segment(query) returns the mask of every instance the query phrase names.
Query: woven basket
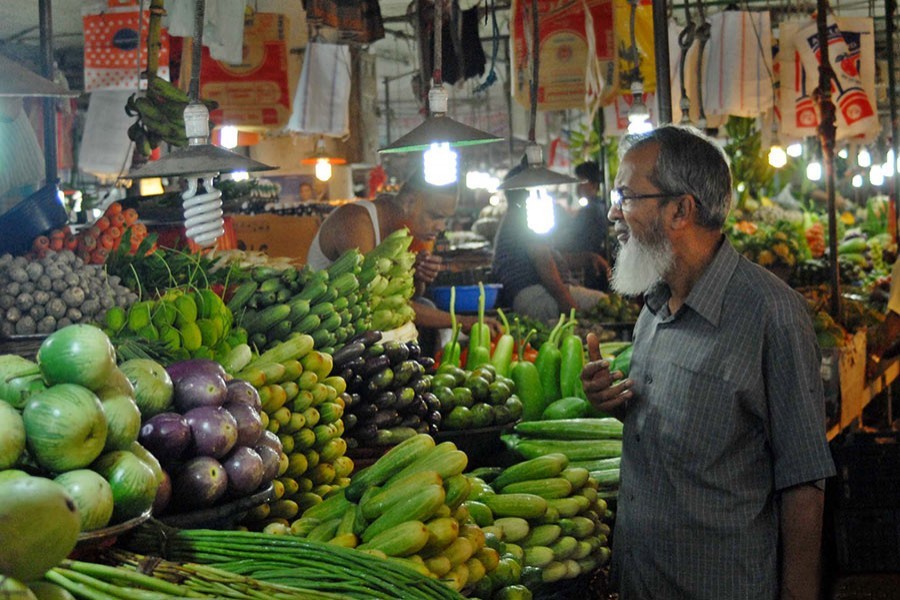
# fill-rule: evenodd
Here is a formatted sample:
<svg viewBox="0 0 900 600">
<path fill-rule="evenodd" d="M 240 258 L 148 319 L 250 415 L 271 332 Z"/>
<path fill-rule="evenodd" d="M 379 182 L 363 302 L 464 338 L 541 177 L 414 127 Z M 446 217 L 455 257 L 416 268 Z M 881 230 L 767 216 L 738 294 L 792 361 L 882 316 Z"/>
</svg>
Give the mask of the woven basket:
<svg viewBox="0 0 900 600">
<path fill-rule="evenodd" d="M 38 351 L 42 343 L 47 336 L 42 334 L 36 334 L 32 335 L 23 335 L 7 337 L 0 337 L 0 354 L 15 354 L 31 360 L 35 359 Z"/>
</svg>

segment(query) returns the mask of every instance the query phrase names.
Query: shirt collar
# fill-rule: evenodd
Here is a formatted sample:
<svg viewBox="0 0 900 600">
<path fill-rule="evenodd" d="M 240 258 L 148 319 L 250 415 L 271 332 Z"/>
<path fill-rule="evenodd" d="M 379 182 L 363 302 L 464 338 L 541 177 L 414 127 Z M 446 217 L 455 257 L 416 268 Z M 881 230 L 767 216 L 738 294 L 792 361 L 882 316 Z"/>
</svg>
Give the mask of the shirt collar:
<svg viewBox="0 0 900 600">
<path fill-rule="evenodd" d="M 684 304 L 691 308 L 714 326 L 718 326 L 729 281 L 738 264 L 740 256 L 727 239 L 723 240 L 713 260 L 692 288 Z M 670 287 L 661 280 L 648 291 L 645 298 L 648 307 L 655 315 L 671 296 Z"/>
</svg>

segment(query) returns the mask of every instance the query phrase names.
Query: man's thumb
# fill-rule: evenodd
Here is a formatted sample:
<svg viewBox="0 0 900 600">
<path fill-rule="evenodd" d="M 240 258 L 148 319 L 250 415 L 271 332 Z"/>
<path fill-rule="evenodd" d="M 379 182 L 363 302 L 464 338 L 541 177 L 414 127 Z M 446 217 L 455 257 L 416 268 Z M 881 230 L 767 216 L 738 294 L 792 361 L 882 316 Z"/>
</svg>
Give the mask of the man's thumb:
<svg viewBox="0 0 900 600">
<path fill-rule="evenodd" d="M 595 333 L 588 333 L 586 337 L 588 356 L 591 361 L 598 361 L 602 359 L 602 357 L 599 346 L 599 340 Z"/>
</svg>

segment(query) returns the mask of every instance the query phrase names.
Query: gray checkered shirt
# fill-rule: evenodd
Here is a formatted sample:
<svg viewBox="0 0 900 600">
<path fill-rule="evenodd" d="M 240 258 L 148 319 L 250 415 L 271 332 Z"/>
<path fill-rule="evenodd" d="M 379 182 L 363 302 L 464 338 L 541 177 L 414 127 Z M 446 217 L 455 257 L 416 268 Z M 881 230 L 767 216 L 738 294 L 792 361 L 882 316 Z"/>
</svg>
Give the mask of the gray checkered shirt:
<svg viewBox="0 0 900 600">
<path fill-rule="evenodd" d="M 797 484 L 815 481 L 835 474 L 826 438 L 824 406 L 818 347 L 803 298 L 773 275 L 739 255 L 725 240 L 708 268 L 694 286 L 682 308 L 673 317 L 668 310 L 669 288 L 662 283 L 651 291 L 635 328 L 632 367 L 635 394 L 625 420 L 622 471 L 613 555 L 623 600 L 706 598 L 713 600 L 772 599 L 778 596 L 778 512 L 775 492 Z"/>
</svg>

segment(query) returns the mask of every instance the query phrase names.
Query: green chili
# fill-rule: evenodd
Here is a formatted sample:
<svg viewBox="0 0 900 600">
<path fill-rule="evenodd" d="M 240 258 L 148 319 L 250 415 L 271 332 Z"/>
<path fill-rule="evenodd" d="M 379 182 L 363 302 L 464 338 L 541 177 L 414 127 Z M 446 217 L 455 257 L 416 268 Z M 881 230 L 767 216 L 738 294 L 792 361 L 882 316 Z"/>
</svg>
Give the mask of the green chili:
<svg viewBox="0 0 900 600">
<path fill-rule="evenodd" d="M 504 329 L 504 333 L 498 340 L 491 357 L 491 361 L 498 375 L 509 377 L 515 344 L 515 340 L 511 332 L 508 320 L 502 310 L 498 309 L 498 313 L 503 323 Z"/>
<path fill-rule="evenodd" d="M 458 339 L 460 328 L 456 318 L 455 307 L 456 288 L 452 285 L 450 293 L 450 308 L 452 337 L 445 345 L 442 352 L 441 365 L 450 365 L 459 368 L 461 351 Z"/>
<path fill-rule="evenodd" d="M 560 345 L 561 358 L 560 377 L 560 385 L 561 397 L 579 396 L 579 390 L 583 393 L 581 378 L 581 372 L 584 366 L 584 347 L 580 337 L 572 333 L 565 334 Z M 571 310 L 569 324 L 574 328 L 576 323 L 575 316 L 575 309 Z"/>
<path fill-rule="evenodd" d="M 565 314 L 561 314 L 558 322 L 552 331 L 548 339 L 540 348 L 535 363 L 540 376 L 541 384 L 544 396 L 544 407 L 561 397 L 560 377 L 561 355 L 558 345 L 558 340 L 562 332 L 563 325 L 566 319 Z"/>
<path fill-rule="evenodd" d="M 482 365 L 490 362 L 490 355 L 491 335 L 490 328 L 484 323 L 485 301 L 485 295 L 483 283 L 479 282 L 478 322 L 472 325 L 469 336 L 469 344 L 466 365 L 466 370 L 472 371 Z"/>
<path fill-rule="evenodd" d="M 512 366 L 510 376 L 516 387 L 516 393 L 523 405 L 522 421 L 539 420 L 544 409 L 544 393 L 542 388 L 540 375 L 535 364 L 524 359 L 524 350 L 530 338 L 536 333 L 536 329 L 531 329 L 527 336 L 521 342 L 518 349 L 518 361 Z"/>
</svg>

